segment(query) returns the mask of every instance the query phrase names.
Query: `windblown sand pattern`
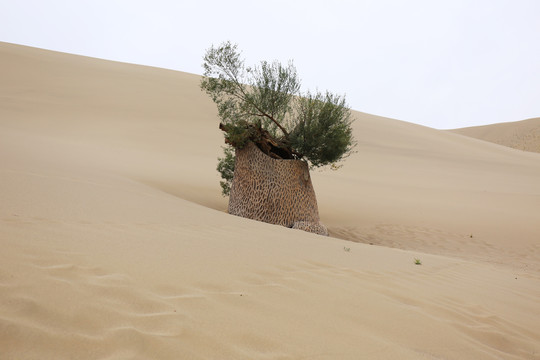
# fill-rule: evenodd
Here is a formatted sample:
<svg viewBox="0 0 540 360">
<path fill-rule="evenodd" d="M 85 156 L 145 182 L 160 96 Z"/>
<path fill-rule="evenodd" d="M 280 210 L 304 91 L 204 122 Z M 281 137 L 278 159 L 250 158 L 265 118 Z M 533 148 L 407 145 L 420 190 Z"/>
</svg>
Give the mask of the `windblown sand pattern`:
<svg viewBox="0 0 540 360">
<path fill-rule="evenodd" d="M 223 141 L 214 106 L 199 90 L 197 75 L 99 60 L 0 43 L 0 346 L 0 359 L 495 359 L 540 359 L 540 154 L 511 149 L 452 133 L 356 112 L 355 135 L 359 142 L 358 151 L 339 171 L 312 172 L 321 218 L 333 237 L 324 237 L 226 214 L 227 200 L 221 197 L 215 164 Z"/>
</svg>

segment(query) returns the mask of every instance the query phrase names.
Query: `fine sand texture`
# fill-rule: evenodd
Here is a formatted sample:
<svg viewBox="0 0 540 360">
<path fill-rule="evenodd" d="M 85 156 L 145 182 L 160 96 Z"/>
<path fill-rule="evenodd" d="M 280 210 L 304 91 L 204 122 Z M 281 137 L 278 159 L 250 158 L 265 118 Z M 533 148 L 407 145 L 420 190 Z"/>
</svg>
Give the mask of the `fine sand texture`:
<svg viewBox="0 0 540 360">
<path fill-rule="evenodd" d="M 215 169 L 223 141 L 215 106 L 198 87 L 200 77 L 186 73 L 114 62 L 0 43 L 0 359 L 525 359 L 540 359 L 540 154 L 513 149 L 453 133 L 356 112 L 354 130 L 359 146 L 339 171 L 311 172 L 322 222 L 329 227 L 330 238 L 226 214 L 227 200 L 220 195 L 219 175 Z"/>
<path fill-rule="evenodd" d="M 449 130 L 455 133 L 506 146 L 525 151 L 537 152 L 540 153 L 540 117 L 520 121 L 494 124 Z"/>
</svg>

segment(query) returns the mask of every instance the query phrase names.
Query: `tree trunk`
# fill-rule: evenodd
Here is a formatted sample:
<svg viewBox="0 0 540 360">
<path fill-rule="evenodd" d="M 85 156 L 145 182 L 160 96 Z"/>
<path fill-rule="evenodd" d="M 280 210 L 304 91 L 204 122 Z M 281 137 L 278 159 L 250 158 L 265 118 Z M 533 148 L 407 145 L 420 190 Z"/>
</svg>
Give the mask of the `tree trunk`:
<svg viewBox="0 0 540 360">
<path fill-rule="evenodd" d="M 236 151 L 236 162 L 230 197 L 228 210 L 230 214 L 265 222 L 303 230 L 323 235 L 329 235 L 326 227 L 320 223 L 316 197 L 312 184 L 307 163 L 300 160 L 293 160 L 275 159 L 265 154 L 252 142 L 248 142 L 244 148 Z"/>
</svg>

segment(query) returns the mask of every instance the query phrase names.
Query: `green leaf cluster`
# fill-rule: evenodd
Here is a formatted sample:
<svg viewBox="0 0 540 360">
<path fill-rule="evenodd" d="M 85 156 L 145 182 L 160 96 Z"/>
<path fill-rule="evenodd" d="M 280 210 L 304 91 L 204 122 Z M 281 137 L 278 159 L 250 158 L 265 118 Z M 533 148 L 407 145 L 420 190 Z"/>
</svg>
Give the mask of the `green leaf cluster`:
<svg viewBox="0 0 540 360">
<path fill-rule="evenodd" d="M 352 133 L 352 120 L 350 110 L 347 106 L 344 97 L 327 92 L 323 94 L 319 92 L 313 94 L 308 92 L 305 96 L 297 98 L 297 107 L 298 111 L 294 127 L 289 136 L 292 147 L 298 152 L 304 155 L 310 162 L 312 167 L 317 167 L 334 164 L 347 157 L 351 154 L 356 143 Z"/>
<path fill-rule="evenodd" d="M 223 157 L 218 158 L 217 170 L 221 175 L 222 180 L 220 181 L 220 185 L 222 189 L 222 195 L 227 196 L 230 194 L 231 186 L 234 175 L 235 161 L 235 156 L 233 147 L 227 146 L 228 147 L 223 147 L 224 155 Z"/>
<path fill-rule="evenodd" d="M 334 168 L 339 168 L 336 164 L 350 155 L 356 145 L 351 126 L 353 121 L 350 110 L 344 97 L 328 92 L 300 93 L 300 82 L 296 69 L 291 61 L 285 65 L 275 61 L 271 62 L 263 61 L 257 66 L 246 66 L 236 44 L 226 42 L 216 47 L 210 47 L 205 54 L 203 64 L 204 72 L 200 86 L 217 105 L 218 115 L 225 130 L 225 142 L 236 148 L 242 148 L 248 140 L 256 142 L 254 138 L 261 131 L 253 131 L 253 127 L 266 130 L 273 138 L 275 143 L 287 148 L 286 152 L 295 158 L 307 160 L 312 168 L 330 165 Z M 227 159 L 227 155 L 220 159 L 220 163 Z"/>
<path fill-rule="evenodd" d="M 293 97 L 299 93 L 300 83 L 292 62 L 285 66 L 276 61 L 270 63 L 263 60 L 259 66 L 246 67 L 242 59 L 236 45 L 227 42 L 217 47 L 212 47 L 208 49 L 204 57 L 204 73 L 200 85 L 217 105 L 218 113 L 222 123 L 235 127 L 241 127 L 246 123 L 258 125 L 277 137 L 287 136 L 288 132 L 282 125 L 290 114 Z"/>
</svg>

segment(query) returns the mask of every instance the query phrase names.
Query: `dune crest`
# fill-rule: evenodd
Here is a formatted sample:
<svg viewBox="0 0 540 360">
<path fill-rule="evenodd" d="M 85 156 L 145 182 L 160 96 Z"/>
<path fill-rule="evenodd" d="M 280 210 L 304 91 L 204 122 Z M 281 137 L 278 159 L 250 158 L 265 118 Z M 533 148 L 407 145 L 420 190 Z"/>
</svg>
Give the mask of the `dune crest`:
<svg viewBox="0 0 540 360">
<path fill-rule="evenodd" d="M 198 88 L 198 75 L 107 61 L 0 43 L 0 310 L 0 359 L 217 359 L 540 359 L 540 324 L 534 315 L 540 312 L 540 153 L 521 152 L 451 133 L 356 112 L 355 135 L 359 152 L 348 159 L 341 170 L 311 173 L 321 219 L 334 237 L 324 237 L 225 214 L 227 201 L 220 196 L 219 177 L 215 168 L 222 141 L 214 106 Z"/>
<path fill-rule="evenodd" d="M 540 118 L 531 118 L 531 119 L 514 122 L 494 124 L 456 129 L 449 131 L 459 134 L 490 142 L 524 151 L 536 152 L 540 153 Z"/>
</svg>

